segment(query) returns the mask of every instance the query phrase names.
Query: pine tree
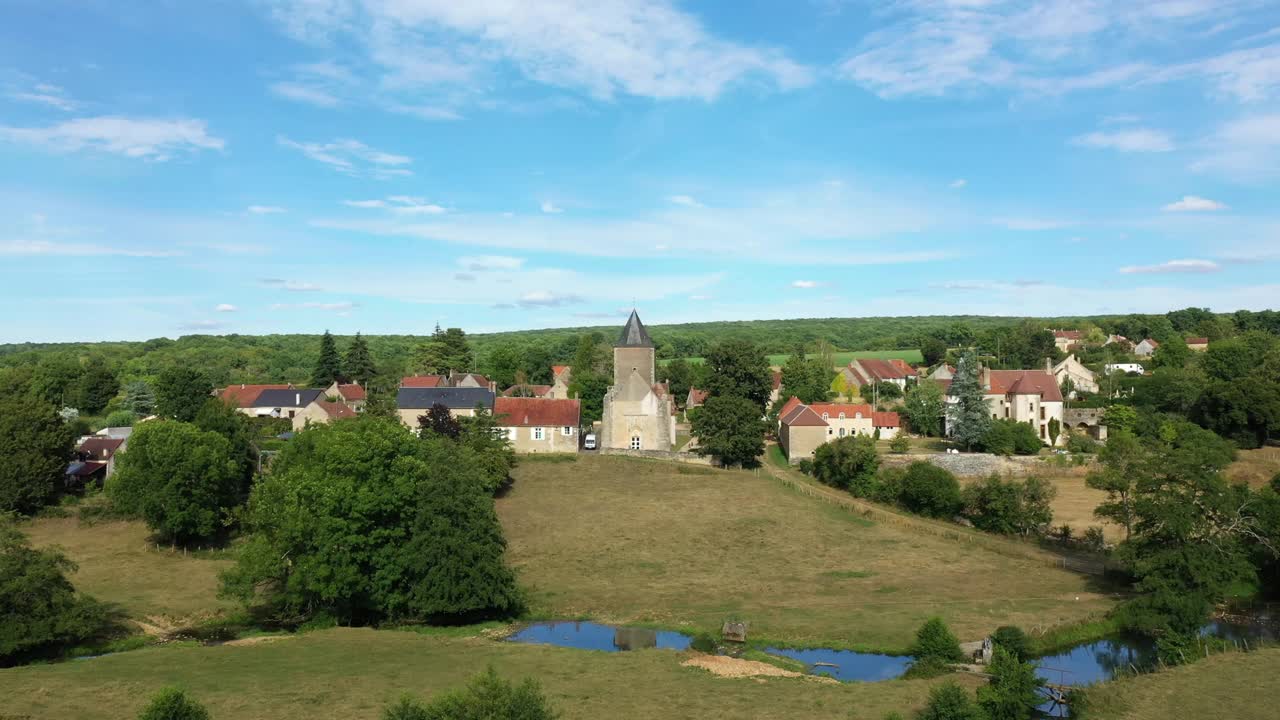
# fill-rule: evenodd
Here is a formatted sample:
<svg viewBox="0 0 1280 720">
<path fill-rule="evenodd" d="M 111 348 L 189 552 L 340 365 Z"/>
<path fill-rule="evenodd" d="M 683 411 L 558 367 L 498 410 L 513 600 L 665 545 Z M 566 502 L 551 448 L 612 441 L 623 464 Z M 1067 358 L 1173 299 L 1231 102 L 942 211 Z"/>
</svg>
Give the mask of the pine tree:
<svg viewBox="0 0 1280 720">
<path fill-rule="evenodd" d="M 953 439 L 969 450 L 981 444 L 991 423 L 990 411 L 985 398 L 985 391 L 982 385 L 976 355 L 972 352 L 966 352 L 959 359 L 956 372 L 950 388 L 950 394 L 957 400 L 948 406 L 947 411 L 950 433 Z"/>
<path fill-rule="evenodd" d="M 325 387 L 340 379 L 342 375 L 342 362 L 334 339 L 327 329 L 321 339 L 320 351 L 312 380 L 313 385 L 320 387 Z"/>
<path fill-rule="evenodd" d="M 138 418 L 142 418 L 152 414 L 156 405 L 156 398 L 149 385 L 144 381 L 139 380 L 128 383 L 125 388 L 125 399 L 124 406 Z"/>
<path fill-rule="evenodd" d="M 354 382 L 367 384 L 375 377 L 377 370 L 366 342 L 358 331 L 347 352 L 344 365 L 346 377 Z"/>
</svg>

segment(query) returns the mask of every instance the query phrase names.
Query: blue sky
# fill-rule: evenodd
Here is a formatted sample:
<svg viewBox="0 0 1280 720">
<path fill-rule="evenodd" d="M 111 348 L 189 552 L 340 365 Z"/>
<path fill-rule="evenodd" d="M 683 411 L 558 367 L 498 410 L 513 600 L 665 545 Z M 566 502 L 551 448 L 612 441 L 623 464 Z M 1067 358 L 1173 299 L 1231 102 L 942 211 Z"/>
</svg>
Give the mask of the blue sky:
<svg viewBox="0 0 1280 720">
<path fill-rule="evenodd" d="M 475 331 L 617 323 L 634 303 L 649 324 L 729 319 L 974 313 L 1012 315 L 1154 312 L 1191 305 L 1223 310 L 1280 306 L 1280 5 L 1262 0 L 1043 0 L 643 2 L 639 0 L 219 0 L 206 3 L 0 0 L 0 303 L 0 341 L 135 339 L 196 333 L 341 332 L 424 333 L 438 322 Z"/>
</svg>

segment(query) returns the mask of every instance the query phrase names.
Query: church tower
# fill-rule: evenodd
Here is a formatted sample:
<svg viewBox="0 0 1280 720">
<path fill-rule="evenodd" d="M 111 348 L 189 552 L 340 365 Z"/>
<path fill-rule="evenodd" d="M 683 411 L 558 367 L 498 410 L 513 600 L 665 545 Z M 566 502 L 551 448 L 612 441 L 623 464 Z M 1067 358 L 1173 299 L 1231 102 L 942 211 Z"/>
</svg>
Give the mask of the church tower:
<svg viewBox="0 0 1280 720">
<path fill-rule="evenodd" d="M 614 386 L 622 386 L 633 372 L 638 372 L 647 387 L 655 383 L 655 350 L 654 345 L 635 310 L 633 310 L 614 348 Z"/>
</svg>

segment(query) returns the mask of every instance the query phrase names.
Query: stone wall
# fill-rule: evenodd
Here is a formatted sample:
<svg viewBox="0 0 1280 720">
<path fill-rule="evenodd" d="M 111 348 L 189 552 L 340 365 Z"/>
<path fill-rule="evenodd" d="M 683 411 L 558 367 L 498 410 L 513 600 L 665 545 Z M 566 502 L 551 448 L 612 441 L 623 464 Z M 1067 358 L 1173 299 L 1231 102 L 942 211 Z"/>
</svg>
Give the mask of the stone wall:
<svg viewBox="0 0 1280 720">
<path fill-rule="evenodd" d="M 1003 457 L 998 455 L 982 453 L 963 453 L 957 454 L 929 453 L 923 454 L 884 455 L 881 460 L 884 466 L 904 466 L 917 461 L 924 461 L 946 469 L 959 477 L 984 477 L 994 474 L 1005 476 L 1024 477 L 1061 469 L 1050 464 L 1047 456 L 1019 456 Z M 1094 461 L 1091 456 L 1086 460 L 1086 466 Z"/>
<path fill-rule="evenodd" d="M 601 448 L 597 451 L 603 455 L 611 455 L 673 461 L 690 464 L 705 465 L 713 465 L 713 458 L 687 452 L 648 450 L 633 450 L 621 448 Z"/>
</svg>

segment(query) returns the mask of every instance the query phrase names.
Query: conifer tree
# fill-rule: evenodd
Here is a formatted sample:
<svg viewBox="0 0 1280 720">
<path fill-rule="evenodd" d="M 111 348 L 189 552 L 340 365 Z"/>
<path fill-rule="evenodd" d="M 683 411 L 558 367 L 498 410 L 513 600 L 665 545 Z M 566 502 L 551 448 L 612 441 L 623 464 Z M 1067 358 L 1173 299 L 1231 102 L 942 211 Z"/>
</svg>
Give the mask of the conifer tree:
<svg viewBox="0 0 1280 720">
<path fill-rule="evenodd" d="M 966 352 L 959 359 L 956 372 L 950 388 L 950 393 L 956 400 L 947 407 L 950 435 L 961 445 L 970 450 L 981 445 L 991 423 L 990 411 L 985 399 L 985 393 L 981 380 L 979 367 L 976 355 L 972 352 Z"/>
<path fill-rule="evenodd" d="M 347 352 L 344 363 L 345 377 L 354 382 L 368 384 L 375 376 L 377 371 L 366 341 L 358 331 Z"/>
<path fill-rule="evenodd" d="M 318 387 L 325 387 L 340 379 L 342 375 L 342 360 L 340 356 L 334 339 L 327 329 L 321 339 L 320 351 L 315 369 L 313 373 L 312 384 Z"/>
</svg>

